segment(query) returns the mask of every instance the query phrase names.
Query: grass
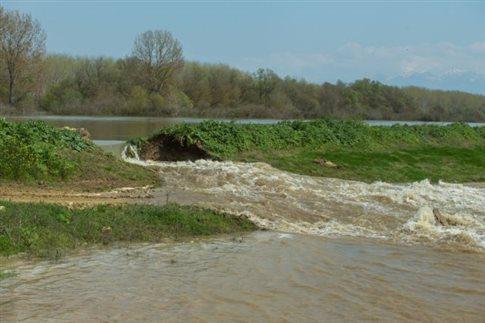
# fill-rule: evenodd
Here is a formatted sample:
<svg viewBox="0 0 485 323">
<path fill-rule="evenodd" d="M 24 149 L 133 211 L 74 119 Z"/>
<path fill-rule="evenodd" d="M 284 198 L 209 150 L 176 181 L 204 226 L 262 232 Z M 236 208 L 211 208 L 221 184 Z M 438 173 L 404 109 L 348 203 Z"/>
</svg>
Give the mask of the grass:
<svg viewBox="0 0 485 323">
<path fill-rule="evenodd" d="M 232 217 L 206 209 L 170 204 L 162 207 L 143 205 L 122 205 L 118 206 L 100 205 L 95 207 L 83 209 L 72 209 L 54 204 L 0 202 L 5 208 L 0 214 L 0 256 L 7 256 L 22 253 L 32 256 L 53 258 L 62 255 L 68 251 L 85 245 L 118 242 L 157 242 L 169 239 L 177 239 L 197 237 L 218 234 L 226 234 L 250 231 L 256 229 L 255 225 L 243 218 Z"/>
<path fill-rule="evenodd" d="M 434 182 L 441 180 L 449 182 L 485 182 L 485 146 L 461 147 L 440 147 L 430 146 L 429 147 L 379 150 L 345 149 L 307 149 L 303 148 L 284 151 L 261 151 L 245 152 L 238 154 L 234 158 L 241 161 L 264 161 L 279 169 L 300 174 L 348 179 L 369 182 L 377 181 L 396 182 L 410 182 L 428 179 Z M 330 168 L 319 165 L 314 161 L 323 158 L 338 165 L 338 168 Z"/>
<path fill-rule="evenodd" d="M 70 129 L 61 129 L 53 127 L 41 121 L 31 121 L 23 123 L 8 122 L 0 118 L 0 180 L 0 184 L 8 184 L 12 182 L 25 183 L 29 185 L 40 183 L 44 185 L 57 186 L 62 188 L 69 187 L 74 189 L 91 191 L 124 186 L 143 186 L 157 183 L 158 177 L 152 170 L 134 165 L 128 164 L 113 156 L 104 152 L 91 141 L 85 138 L 77 131 Z"/>
<path fill-rule="evenodd" d="M 175 143 L 179 150 L 203 149 L 205 154 L 215 159 L 246 161 L 262 161 L 280 169 L 300 174 L 341 178 L 368 181 L 407 182 L 428 179 L 435 181 L 442 180 L 450 182 L 478 182 L 485 181 L 485 127 L 473 127 L 458 123 L 445 126 L 431 125 L 395 125 L 391 127 L 382 127 L 370 126 L 358 121 L 328 120 L 318 120 L 308 122 L 296 121 L 267 125 L 224 123 L 211 121 L 198 124 L 184 124 L 165 128 L 150 138 L 133 141 L 140 146 L 142 152 L 152 150 L 154 145 L 162 146 L 169 143 L 172 150 Z M 315 162 L 319 159 L 329 160 L 340 167 L 336 168 L 325 167 Z"/>
<path fill-rule="evenodd" d="M 131 186 L 159 185 L 159 176 L 156 170 L 141 166 L 127 163 L 112 154 L 104 152 L 100 147 L 94 151 L 86 152 L 79 152 L 67 151 L 65 155 L 72 163 L 76 165 L 70 177 L 60 181 L 51 181 L 50 186 L 64 188 L 71 188 L 75 187 L 84 191 L 97 191 L 115 188 Z"/>
</svg>

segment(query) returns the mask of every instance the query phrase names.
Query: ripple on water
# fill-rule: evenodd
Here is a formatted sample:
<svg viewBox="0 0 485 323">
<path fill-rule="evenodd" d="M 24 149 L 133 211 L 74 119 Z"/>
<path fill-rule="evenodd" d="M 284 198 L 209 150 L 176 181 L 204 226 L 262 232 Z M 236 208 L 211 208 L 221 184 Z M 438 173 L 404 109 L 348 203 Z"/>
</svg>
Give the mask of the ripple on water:
<svg viewBox="0 0 485 323">
<path fill-rule="evenodd" d="M 480 321 L 483 317 L 483 302 L 485 298 L 485 278 L 484 255 L 442 251 L 422 246 L 410 246 L 391 244 L 383 240 L 342 237 L 335 239 L 306 235 L 257 232 L 235 240 L 230 237 L 204 240 L 193 243 L 138 245 L 100 250 L 93 250 L 65 259 L 59 264 L 49 262 L 20 264 L 16 269 L 17 276 L 0 282 L 0 314 L 2 322 L 19 321 L 115 321 L 185 321 L 190 320 L 217 321 L 273 321 L 360 320 L 413 321 L 427 319 L 439 321 Z"/>
</svg>

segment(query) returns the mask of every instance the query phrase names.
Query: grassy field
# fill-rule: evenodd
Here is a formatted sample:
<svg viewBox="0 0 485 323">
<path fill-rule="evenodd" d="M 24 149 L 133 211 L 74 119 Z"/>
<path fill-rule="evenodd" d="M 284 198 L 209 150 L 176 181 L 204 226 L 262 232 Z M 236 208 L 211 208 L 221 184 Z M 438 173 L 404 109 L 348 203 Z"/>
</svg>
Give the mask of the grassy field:
<svg viewBox="0 0 485 323">
<path fill-rule="evenodd" d="M 452 182 L 476 182 L 485 181 L 485 127 L 473 128 L 464 124 L 452 124 L 447 126 L 425 125 L 414 126 L 400 125 L 389 127 L 377 127 L 354 121 L 319 120 L 308 122 L 295 121 L 279 123 L 275 125 L 244 125 L 232 123 L 210 122 L 194 125 L 185 124 L 163 129 L 150 138 L 134 141 L 148 157 L 157 157 L 157 149 L 169 151 L 168 159 L 177 160 L 177 148 L 180 152 L 180 158 L 204 156 L 221 160 L 252 161 L 261 161 L 283 170 L 306 175 L 324 176 L 367 181 L 407 182 L 428 179 L 435 181 L 442 180 Z M 322 160 L 330 161 L 338 167 L 329 167 Z M 167 152 L 158 153 L 161 158 L 166 158 Z"/>
<path fill-rule="evenodd" d="M 143 205 L 121 205 L 117 206 L 101 205 L 95 207 L 82 209 L 72 209 L 58 205 L 37 203 L 14 203 L 5 201 L 0 203 L 5 208 L 0 214 L 0 256 L 7 256 L 22 253 L 32 256 L 52 258 L 58 257 L 73 249 L 87 245 L 96 244 L 106 244 L 116 242 L 157 242 L 169 239 L 178 239 L 198 237 L 219 234 L 227 234 L 244 232 L 257 229 L 254 225 L 246 219 L 232 217 L 206 209 L 170 204 L 162 207 Z"/>
<path fill-rule="evenodd" d="M 410 182 L 428 179 L 434 182 L 441 180 L 449 182 L 485 182 L 485 146 L 461 147 L 444 147 L 428 146 L 430 147 L 378 150 L 348 149 L 307 149 L 303 148 L 284 151 L 264 151 L 242 152 L 234 156 L 235 160 L 251 162 L 256 161 L 264 161 L 279 169 L 300 174 L 358 180 L 368 182 L 378 181 L 395 182 Z M 337 165 L 336 168 L 322 166 L 314 161 L 325 159 Z"/>
</svg>

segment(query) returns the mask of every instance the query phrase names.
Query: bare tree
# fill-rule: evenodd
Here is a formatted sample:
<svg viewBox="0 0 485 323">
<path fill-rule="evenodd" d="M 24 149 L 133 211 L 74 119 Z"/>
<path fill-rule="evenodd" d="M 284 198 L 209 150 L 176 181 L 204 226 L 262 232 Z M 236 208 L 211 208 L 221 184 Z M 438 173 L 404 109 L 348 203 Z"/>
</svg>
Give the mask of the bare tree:
<svg viewBox="0 0 485 323">
<path fill-rule="evenodd" d="M 171 32 L 160 30 L 148 31 L 141 34 L 136 38 L 134 45 L 132 54 L 140 66 L 141 70 L 141 75 L 142 81 L 150 92 L 160 92 L 164 91 L 173 79 L 176 74 L 183 66 L 184 61 L 182 48 L 180 42 L 172 36 Z"/>
<path fill-rule="evenodd" d="M 4 11 L 0 16 L 2 17 L 0 25 L 2 31 L 0 34 L 0 57 L 6 69 L 8 84 L 8 103 L 12 105 L 23 96 L 16 98 L 15 95 L 17 85 L 29 79 L 39 71 L 37 69 L 45 52 L 45 42 L 46 36 L 38 21 L 33 19 L 30 14 L 21 14 L 17 11 L 9 12 Z"/>
<path fill-rule="evenodd" d="M 6 16 L 4 8 L 0 6 L 0 38 L 2 34 L 3 36 L 5 25 L 6 25 L 5 20 L 6 22 Z"/>
<path fill-rule="evenodd" d="M 2 37 L 3 39 L 4 31 L 5 33 L 6 19 L 7 19 L 5 10 L 1 5 L 0 7 L 0 41 Z M 0 90 L 1 90 L 3 86 L 2 85 L 6 79 L 4 71 L 4 66 L 5 66 L 1 51 L 0 52 Z"/>
</svg>

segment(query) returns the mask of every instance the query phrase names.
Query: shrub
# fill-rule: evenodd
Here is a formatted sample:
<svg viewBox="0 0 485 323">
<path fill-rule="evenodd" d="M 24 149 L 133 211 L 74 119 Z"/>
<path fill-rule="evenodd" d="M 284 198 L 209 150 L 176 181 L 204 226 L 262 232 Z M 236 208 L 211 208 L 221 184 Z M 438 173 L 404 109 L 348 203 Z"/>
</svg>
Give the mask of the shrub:
<svg viewBox="0 0 485 323">
<path fill-rule="evenodd" d="M 11 123 L 0 118 L 0 178 L 12 180 L 37 179 L 60 178 L 66 178 L 74 169 L 74 164 L 62 154 L 66 150 L 82 151 L 95 147 L 91 142 L 84 140 L 78 132 L 66 129 L 57 129 L 40 121 L 34 121 L 23 123 Z"/>
</svg>

